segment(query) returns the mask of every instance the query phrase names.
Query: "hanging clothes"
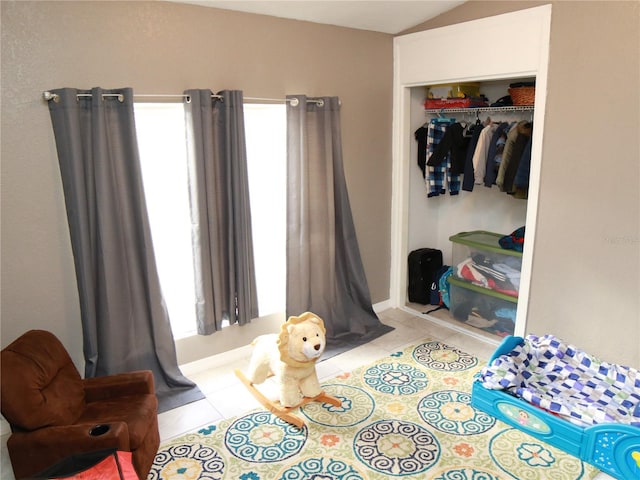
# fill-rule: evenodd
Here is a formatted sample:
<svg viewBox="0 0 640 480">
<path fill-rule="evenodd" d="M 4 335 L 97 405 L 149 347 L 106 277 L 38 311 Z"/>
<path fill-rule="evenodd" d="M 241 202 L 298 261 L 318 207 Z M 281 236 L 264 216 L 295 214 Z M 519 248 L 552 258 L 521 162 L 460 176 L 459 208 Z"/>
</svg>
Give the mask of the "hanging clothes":
<svg viewBox="0 0 640 480">
<path fill-rule="evenodd" d="M 505 179 L 509 165 L 514 157 L 519 158 L 514 163 L 518 162 L 526 143 L 522 144 L 519 150 L 514 152 L 514 148 L 519 134 L 523 135 L 528 131 L 529 137 L 531 134 L 531 128 L 527 128 L 527 124 L 532 125 L 527 120 L 521 120 L 509 130 L 498 172 L 496 179 L 496 183 L 502 192 L 509 192 L 511 188 L 513 177 L 511 177 L 511 181 L 505 184 Z"/>
<path fill-rule="evenodd" d="M 414 136 L 418 144 L 417 159 L 418 166 L 421 170 L 423 179 L 426 177 L 426 168 L 427 146 L 427 137 L 428 131 L 427 127 L 423 125 L 414 132 Z"/>
<path fill-rule="evenodd" d="M 530 164 L 530 146 L 532 122 L 525 120 L 514 122 L 492 122 L 489 117 L 483 125 L 478 119 L 475 124 L 467 126 L 450 118 L 435 118 L 413 132 L 418 145 L 418 155 L 417 162 L 424 178 L 429 198 L 445 194 L 447 185 L 451 195 L 458 195 L 460 190 L 473 191 L 475 184 L 483 184 L 488 187 L 497 184 L 501 191 L 511 194 L 517 193 L 517 198 L 527 198 Z"/>
<path fill-rule="evenodd" d="M 451 173 L 457 175 L 464 173 L 464 169 L 466 154 L 470 139 L 464 135 L 464 127 L 461 123 L 457 122 L 448 126 L 443 137 L 427 161 L 428 166 L 440 166 L 448 154 L 450 155 L 451 165 Z"/>
<path fill-rule="evenodd" d="M 486 161 L 486 166 L 484 180 L 484 185 L 490 188 L 495 183 L 499 167 L 501 162 L 507 135 L 510 125 L 508 122 L 501 122 L 495 131 L 491 140 L 488 151 Z"/>
<path fill-rule="evenodd" d="M 523 199 L 528 199 L 528 190 L 530 174 L 532 138 L 529 138 L 522 155 L 520 162 L 514 181 L 514 198 Z"/>
<path fill-rule="evenodd" d="M 512 140 L 511 145 L 510 154 L 508 158 L 503 154 L 503 158 L 499 169 L 498 178 L 496 182 L 500 186 L 501 190 L 507 193 L 513 193 L 513 183 L 523 153 L 528 141 L 531 137 L 532 131 L 532 124 L 524 119 L 508 134 L 507 143 L 505 146 L 505 152 L 510 139 Z"/>
<path fill-rule="evenodd" d="M 449 189 L 450 195 L 456 195 L 460 192 L 461 178 L 461 174 L 452 174 L 451 167 L 451 155 L 447 152 L 445 156 L 436 166 L 427 165 L 427 172 L 425 181 L 428 194 L 428 198 L 445 194 L 445 177 Z M 455 119 L 433 119 L 429 124 L 427 130 L 427 158 L 431 157 L 444 137 L 447 130 L 451 123 L 455 123 Z"/>
<path fill-rule="evenodd" d="M 499 125 L 495 123 L 491 123 L 483 129 L 480 135 L 472 160 L 474 171 L 474 184 L 484 184 L 484 179 L 486 167 L 486 161 L 489 148 L 493 136 Z"/>
<path fill-rule="evenodd" d="M 479 138 L 484 127 L 480 123 L 476 123 L 473 127 L 472 134 L 467 149 L 464 168 L 462 189 L 469 192 L 473 191 L 474 185 L 474 179 L 473 156 L 478 143 Z"/>
</svg>

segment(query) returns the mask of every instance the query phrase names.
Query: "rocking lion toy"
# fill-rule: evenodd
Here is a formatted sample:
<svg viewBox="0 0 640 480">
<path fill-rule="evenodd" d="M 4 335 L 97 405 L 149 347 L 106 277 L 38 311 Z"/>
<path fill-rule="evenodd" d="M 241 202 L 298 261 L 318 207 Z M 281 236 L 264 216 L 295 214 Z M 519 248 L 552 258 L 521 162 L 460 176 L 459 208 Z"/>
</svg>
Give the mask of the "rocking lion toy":
<svg viewBox="0 0 640 480">
<path fill-rule="evenodd" d="M 328 403 L 335 406 L 341 406 L 341 401 L 323 392 L 316 374 L 315 364 L 324 351 L 326 344 L 326 332 L 323 320 L 312 312 L 306 312 L 299 316 L 291 316 L 282 326 L 279 334 L 269 334 L 258 337 L 252 342 L 254 349 L 251 357 L 247 377 L 239 370 L 235 370 L 236 374 L 258 401 L 276 416 L 300 428 L 304 426 L 302 419 L 290 412 L 312 401 Z M 278 387 L 279 401 L 273 401 L 264 396 L 254 385 L 263 383 L 269 376 L 275 376 Z"/>
</svg>

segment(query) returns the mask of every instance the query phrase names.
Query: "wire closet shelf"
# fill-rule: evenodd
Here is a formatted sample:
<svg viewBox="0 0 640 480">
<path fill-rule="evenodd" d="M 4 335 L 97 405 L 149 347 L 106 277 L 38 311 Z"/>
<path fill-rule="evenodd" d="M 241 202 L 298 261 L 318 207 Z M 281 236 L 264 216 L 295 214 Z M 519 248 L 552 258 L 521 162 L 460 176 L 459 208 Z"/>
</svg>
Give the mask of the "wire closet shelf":
<svg viewBox="0 0 640 480">
<path fill-rule="evenodd" d="M 514 106 L 492 107 L 482 107 L 452 108 L 424 109 L 425 114 L 461 113 L 476 114 L 491 112 L 492 113 L 509 112 L 530 111 L 534 111 L 534 106 Z"/>
</svg>

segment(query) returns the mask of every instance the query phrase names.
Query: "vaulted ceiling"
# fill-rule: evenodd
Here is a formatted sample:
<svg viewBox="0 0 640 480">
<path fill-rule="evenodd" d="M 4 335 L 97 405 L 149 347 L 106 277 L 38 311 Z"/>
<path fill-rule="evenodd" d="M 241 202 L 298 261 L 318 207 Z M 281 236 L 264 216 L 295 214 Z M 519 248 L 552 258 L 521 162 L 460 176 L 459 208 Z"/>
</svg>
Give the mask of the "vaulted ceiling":
<svg viewBox="0 0 640 480">
<path fill-rule="evenodd" d="M 281 0 L 277 1 L 265 0 L 256 1 L 230 0 L 170 0 L 173 1 L 211 7 L 307 21 L 392 34 L 396 34 L 450 10 L 466 2 L 457 0 L 399 0 L 395 1 L 371 0 L 329 0 L 317 1 Z"/>
</svg>

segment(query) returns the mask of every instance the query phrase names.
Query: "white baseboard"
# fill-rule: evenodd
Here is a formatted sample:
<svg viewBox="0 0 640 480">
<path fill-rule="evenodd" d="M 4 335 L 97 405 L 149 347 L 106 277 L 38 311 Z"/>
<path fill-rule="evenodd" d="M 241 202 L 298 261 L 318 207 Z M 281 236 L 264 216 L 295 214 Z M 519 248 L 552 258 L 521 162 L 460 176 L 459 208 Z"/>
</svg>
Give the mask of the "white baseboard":
<svg viewBox="0 0 640 480">
<path fill-rule="evenodd" d="M 385 310 L 392 308 L 392 304 L 390 299 L 385 300 L 385 301 L 374 304 L 373 305 L 373 309 L 375 313 L 379 313 Z"/>
</svg>

